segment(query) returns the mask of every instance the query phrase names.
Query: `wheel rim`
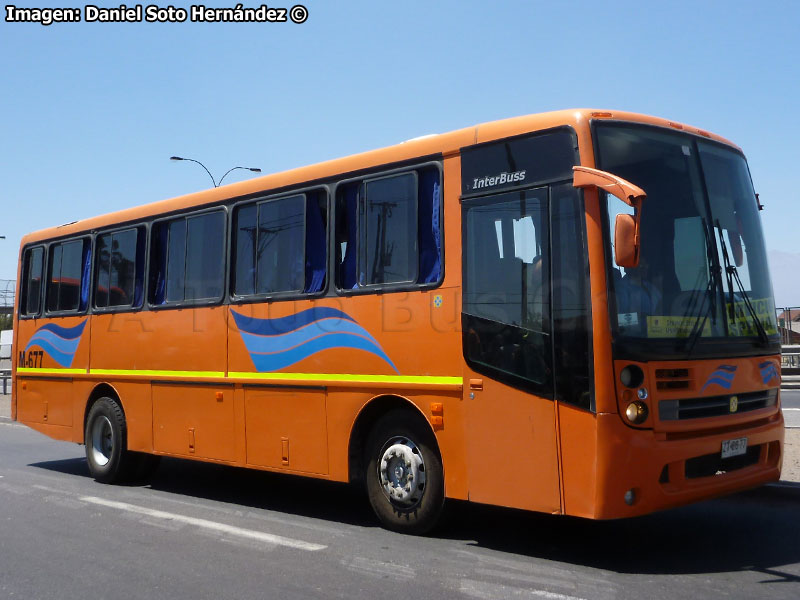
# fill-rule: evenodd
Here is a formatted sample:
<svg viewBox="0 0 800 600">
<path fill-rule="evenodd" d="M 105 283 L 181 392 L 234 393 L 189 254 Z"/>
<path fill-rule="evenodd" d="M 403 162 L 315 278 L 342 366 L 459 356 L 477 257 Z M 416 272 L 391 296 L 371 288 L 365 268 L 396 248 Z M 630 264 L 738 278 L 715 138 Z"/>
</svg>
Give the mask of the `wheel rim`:
<svg viewBox="0 0 800 600">
<path fill-rule="evenodd" d="M 100 416 L 93 422 L 91 430 L 91 456 L 94 463 L 99 466 L 104 466 L 110 461 L 113 449 L 114 443 L 113 431 L 110 420 L 104 416 Z"/>
<path fill-rule="evenodd" d="M 406 437 L 397 437 L 391 439 L 383 446 L 378 464 L 378 477 L 383 491 L 386 496 L 394 505 L 407 509 L 415 507 L 421 500 L 424 493 L 426 478 L 424 459 L 420 450 L 414 442 Z"/>
</svg>

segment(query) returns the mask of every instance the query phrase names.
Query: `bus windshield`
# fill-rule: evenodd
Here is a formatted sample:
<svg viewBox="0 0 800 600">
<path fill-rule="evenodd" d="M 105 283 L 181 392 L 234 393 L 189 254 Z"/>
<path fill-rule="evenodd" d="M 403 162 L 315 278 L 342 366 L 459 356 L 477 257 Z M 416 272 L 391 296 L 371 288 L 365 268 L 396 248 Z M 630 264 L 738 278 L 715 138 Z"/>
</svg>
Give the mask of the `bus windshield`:
<svg viewBox="0 0 800 600">
<path fill-rule="evenodd" d="M 613 231 L 616 214 L 632 210 L 614 197 L 606 197 L 609 219 L 607 232 L 612 268 L 609 280 L 611 320 L 616 344 L 626 347 L 636 346 L 638 353 L 656 352 L 677 357 L 706 352 L 719 353 L 720 344 L 742 343 L 741 351 L 763 350 L 777 343 L 777 323 L 758 209 L 746 161 L 736 149 L 693 136 L 652 127 L 602 123 L 595 125 L 598 166 L 637 185 L 648 194 L 642 208 L 640 227 L 640 263 L 634 268 L 623 268 L 614 263 Z"/>
</svg>

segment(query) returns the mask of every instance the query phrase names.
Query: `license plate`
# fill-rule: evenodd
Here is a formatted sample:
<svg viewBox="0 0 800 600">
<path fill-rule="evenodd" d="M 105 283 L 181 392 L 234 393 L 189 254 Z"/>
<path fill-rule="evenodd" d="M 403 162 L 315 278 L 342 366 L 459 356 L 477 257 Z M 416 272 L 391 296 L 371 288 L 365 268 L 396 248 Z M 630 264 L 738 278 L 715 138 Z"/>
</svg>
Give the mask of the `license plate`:
<svg viewBox="0 0 800 600">
<path fill-rule="evenodd" d="M 747 449 L 747 437 L 722 441 L 721 458 L 726 458 L 745 454 Z"/>
</svg>

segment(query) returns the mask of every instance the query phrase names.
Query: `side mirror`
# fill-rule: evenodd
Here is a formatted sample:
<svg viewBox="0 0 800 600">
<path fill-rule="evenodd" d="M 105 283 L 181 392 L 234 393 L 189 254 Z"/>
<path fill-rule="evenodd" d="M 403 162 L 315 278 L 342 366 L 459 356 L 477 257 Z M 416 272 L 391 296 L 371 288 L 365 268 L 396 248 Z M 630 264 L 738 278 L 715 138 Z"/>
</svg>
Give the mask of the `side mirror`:
<svg viewBox="0 0 800 600">
<path fill-rule="evenodd" d="M 573 186 L 577 188 L 593 187 L 604 190 L 634 208 L 635 215 L 618 214 L 615 221 L 614 243 L 615 247 L 615 261 L 620 267 L 630 268 L 638 266 L 640 245 L 639 230 L 643 200 L 647 198 L 644 190 L 622 178 L 607 172 L 582 166 L 573 166 L 574 175 Z"/>
<path fill-rule="evenodd" d="M 632 268 L 638 266 L 639 256 L 639 246 L 637 238 L 637 223 L 633 216 L 629 214 L 617 214 L 615 221 L 614 238 L 614 247 L 615 261 L 618 266 L 626 268 Z"/>
</svg>

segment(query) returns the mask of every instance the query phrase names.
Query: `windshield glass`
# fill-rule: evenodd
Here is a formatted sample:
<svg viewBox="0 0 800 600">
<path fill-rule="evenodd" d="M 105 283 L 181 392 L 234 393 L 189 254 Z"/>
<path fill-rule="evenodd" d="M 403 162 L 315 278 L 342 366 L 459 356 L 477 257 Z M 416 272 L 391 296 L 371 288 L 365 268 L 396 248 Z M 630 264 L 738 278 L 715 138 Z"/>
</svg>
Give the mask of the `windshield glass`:
<svg viewBox="0 0 800 600">
<path fill-rule="evenodd" d="M 639 266 L 626 269 L 615 264 L 611 247 L 612 272 L 609 278 L 612 328 L 616 342 L 648 343 L 648 347 L 684 356 L 712 343 L 742 341 L 763 347 L 777 338 L 777 326 L 761 226 L 749 172 L 743 156 L 731 148 L 693 136 L 652 127 L 602 123 L 595 126 L 599 167 L 643 188 L 647 195 L 642 208 L 640 235 L 641 244 Z M 608 241 L 613 245 L 615 216 L 621 212 L 632 212 L 628 206 L 610 195 L 607 199 L 609 219 Z"/>
</svg>

